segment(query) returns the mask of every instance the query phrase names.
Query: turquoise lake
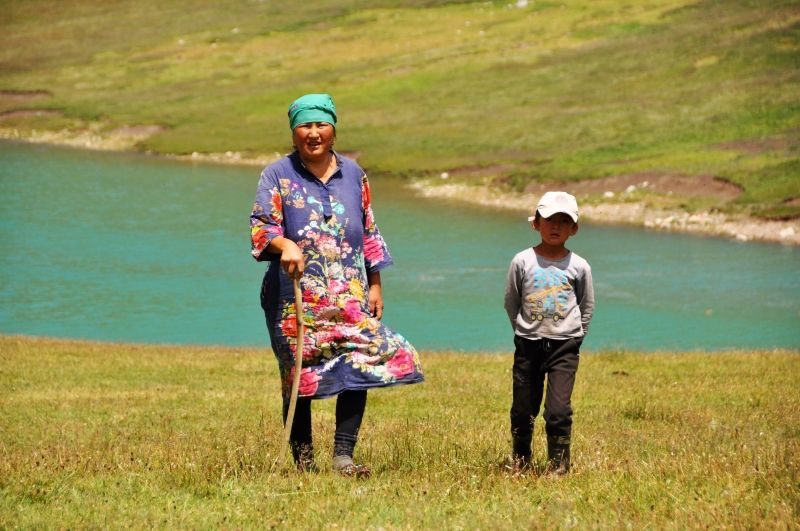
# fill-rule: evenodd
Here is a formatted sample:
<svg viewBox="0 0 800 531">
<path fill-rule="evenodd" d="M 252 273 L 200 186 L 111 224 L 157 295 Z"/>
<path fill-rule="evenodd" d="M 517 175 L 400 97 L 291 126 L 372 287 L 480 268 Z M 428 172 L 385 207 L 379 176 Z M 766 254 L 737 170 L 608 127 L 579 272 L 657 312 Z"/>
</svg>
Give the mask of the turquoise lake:
<svg viewBox="0 0 800 531">
<path fill-rule="evenodd" d="M 108 153 L 0 142 L 0 333 L 35 335 L 131 342 L 265 346 L 269 343 L 258 298 L 264 266 L 249 256 L 249 216 L 260 168 L 192 164 L 132 154 Z M 751 243 L 583 223 L 568 246 L 591 262 L 598 306 L 584 349 L 715 350 L 730 348 L 800 347 L 800 249 L 773 244 Z M 400 181 L 371 175 L 377 221 L 396 263 L 384 272 L 385 322 L 422 350 L 510 351 L 513 334 L 502 306 L 507 265 L 515 253 L 537 241 L 523 214 L 417 197 Z"/>
</svg>

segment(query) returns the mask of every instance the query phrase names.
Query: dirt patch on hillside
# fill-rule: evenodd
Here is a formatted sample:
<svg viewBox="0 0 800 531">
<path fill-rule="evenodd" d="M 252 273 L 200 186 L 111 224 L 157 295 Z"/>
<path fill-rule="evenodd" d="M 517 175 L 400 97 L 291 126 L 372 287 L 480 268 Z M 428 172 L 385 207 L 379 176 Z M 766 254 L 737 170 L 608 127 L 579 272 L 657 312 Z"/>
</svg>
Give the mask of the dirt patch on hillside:
<svg viewBox="0 0 800 531">
<path fill-rule="evenodd" d="M 166 126 L 158 125 L 132 125 L 128 126 L 124 126 L 113 130 L 109 132 L 109 137 L 117 138 L 139 140 L 145 139 L 153 135 L 168 129 Z"/>
<path fill-rule="evenodd" d="M 59 110 L 49 109 L 17 109 L 9 111 L 0 112 L 0 120 L 20 118 L 43 117 L 55 117 L 62 116 L 63 112 Z"/>
<path fill-rule="evenodd" d="M 759 154 L 777 151 L 788 151 L 798 145 L 798 141 L 794 141 L 787 138 L 766 138 L 764 139 L 746 139 L 727 142 L 715 145 L 716 148 L 752 154 Z"/>
<path fill-rule="evenodd" d="M 726 180 L 710 175 L 689 176 L 651 172 L 647 172 L 564 183 L 532 183 L 526 187 L 525 193 L 540 194 L 548 190 L 558 189 L 566 191 L 578 197 L 630 193 L 638 189 L 667 195 L 678 194 L 684 197 L 712 197 L 728 201 L 737 198 L 743 191 L 741 187 Z"/>
<path fill-rule="evenodd" d="M 45 99 L 51 97 L 51 93 L 47 91 L 43 90 L 23 91 L 25 90 L 2 90 L 0 93 L 0 100 L 10 103 L 15 103 L 35 101 Z"/>
<path fill-rule="evenodd" d="M 683 197 L 710 197 L 725 201 L 735 199 L 743 193 L 743 188 L 725 179 L 711 175 L 685 175 L 662 172 L 641 172 L 594 179 L 564 182 L 544 181 L 534 181 L 527 185 L 522 193 L 539 195 L 549 190 L 564 190 L 580 198 L 603 196 L 611 197 L 640 190 L 663 195 L 679 195 Z M 468 166 L 456 168 L 448 172 L 441 172 L 440 179 L 445 180 L 452 176 L 491 186 L 492 183 L 504 182 L 502 178 L 491 178 L 513 170 L 514 166 L 496 165 L 491 167 L 475 166 Z"/>
<path fill-rule="evenodd" d="M 442 174 L 448 176 L 469 177 L 483 177 L 497 175 L 501 175 L 507 172 L 515 169 L 515 167 L 511 165 L 507 165 L 497 164 L 498 165 L 486 166 L 466 166 L 455 168 L 450 171 Z"/>
</svg>

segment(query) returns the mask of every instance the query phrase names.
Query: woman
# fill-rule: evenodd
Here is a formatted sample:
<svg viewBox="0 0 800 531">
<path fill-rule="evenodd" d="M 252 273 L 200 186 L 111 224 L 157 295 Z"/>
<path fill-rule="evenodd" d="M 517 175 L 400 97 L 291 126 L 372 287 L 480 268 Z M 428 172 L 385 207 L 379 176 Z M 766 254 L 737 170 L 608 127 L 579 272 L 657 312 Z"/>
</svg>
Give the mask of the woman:
<svg viewBox="0 0 800 531">
<path fill-rule="evenodd" d="M 328 94 L 309 94 L 295 100 L 289 108 L 289 120 L 295 152 L 265 168 L 261 175 L 251 216 L 252 255 L 256 260 L 270 262 L 262 283 L 261 300 L 274 353 L 278 360 L 282 381 L 284 423 L 288 413 L 289 395 L 293 378 L 297 326 L 292 279 L 300 279 L 303 296 L 303 321 L 305 328 L 299 395 L 290 440 L 293 455 L 299 470 L 314 470 L 311 422 L 311 399 L 337 396 L 333 469 L 345 475 L 369 476 L 369 468 L 353 463 L 353 454 L 366 403 L 367 389 L 424 381 L 417 351 L 403 337 L 380 324 L 383 310 L 380 271 L 393 262 L 373 217 L 368 180 L 362 169 L 353 161 L 335 152 L 337 112 Z"/>
</svg>

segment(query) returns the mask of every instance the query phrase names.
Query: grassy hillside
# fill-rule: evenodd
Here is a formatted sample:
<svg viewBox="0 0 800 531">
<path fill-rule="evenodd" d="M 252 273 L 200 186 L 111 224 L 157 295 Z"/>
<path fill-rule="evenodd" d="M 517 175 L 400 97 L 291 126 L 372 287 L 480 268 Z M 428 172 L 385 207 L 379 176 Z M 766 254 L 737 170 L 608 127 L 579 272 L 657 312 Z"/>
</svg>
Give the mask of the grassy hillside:
<svg viewBox="0 0 800 531">
<path fill-rule="evenodd" d="M 509 445 L 510 355 L 423 354 L 428 381 L 421 385 L 372 391 L 356 457 L 373 465 L 374 478 L 359 482 L 336 477 L 329 470 L 335 401 L 315 402 L 314 419 L 320 473 L 307 475 L 270 469 L 280 445 L 279 391 L 275 361 L 267 350 L 124 345 L 0 336 L 0 526 L 4 528 L 265 528 L 279 526 L 309 529 L 327 527 L 372 528 L 675 528 L 796 529 L 800 516 L 800 398 L 796 386 L 800 373 L 798 352 L 660 353 L 595 352 L 583 355 L 575 394 L 574 473 L 564 478 L 510 477 L 501 470 Z M 541 423 L 537 426 L 535 456 L 539 470 L 545 460 Z"/>
<path fill-rule="evenodd" d="M 800 1 L 597 0 L 494 2 L 408 1 L 224 2 L 178 0 L 102 2 L 98 0 L 4 2 L 0 28 L 0 113 L 0 128 L 27 134 L 33 129 L 91 129 L 103 134 L 127 124 L 162 125 L 164 130 L 140 143 L 139 149 L 167 153 L 238 151 L 250 155 L 285 151 L 290 144 L 284 111 L 292 99 L 305 92 L 324 91 L 334 94 L 341 116 L 339 147 L 358 154 L 367 169 L 419 176 L 448 171 L 457 179 L 521 190 L 534 181 L 566 181 L 622 175 L 714 176 L 734 183 L 744 190 L 736 199 L 709 198 L 694 205 L 772 216 L 800 216 Z M 24 99 L 17 91 L 47 91 L 50 95 Z M 32 109 L 58 111 L 36 115 Z"/>
</svg>

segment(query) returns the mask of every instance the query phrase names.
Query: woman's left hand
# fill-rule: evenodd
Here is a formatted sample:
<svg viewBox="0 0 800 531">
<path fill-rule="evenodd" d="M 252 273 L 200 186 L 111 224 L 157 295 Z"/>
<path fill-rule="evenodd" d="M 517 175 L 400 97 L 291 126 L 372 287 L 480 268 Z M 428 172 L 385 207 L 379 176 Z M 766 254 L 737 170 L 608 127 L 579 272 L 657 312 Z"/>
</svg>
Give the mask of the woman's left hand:
<svg viewBox="0 0 800 531">
<path fill-rule="evenodd" d="M 381 282 L 380 281 L 380 273 L 371 273 L 368 279 L 369 284 L 368 307 L 370 314 L 377 319 L 380 320 L 382 316 L 384 305 L 382 294 Z"/>
</svg>

